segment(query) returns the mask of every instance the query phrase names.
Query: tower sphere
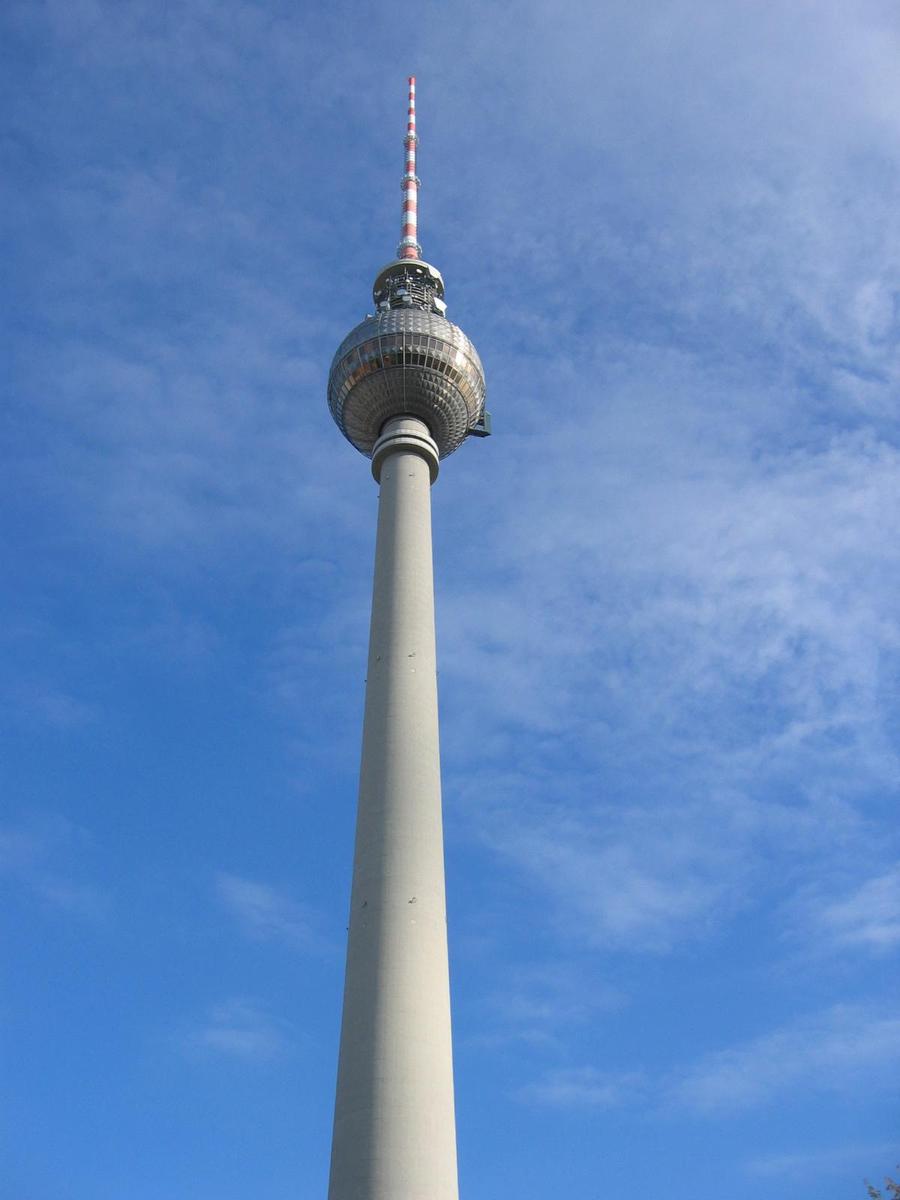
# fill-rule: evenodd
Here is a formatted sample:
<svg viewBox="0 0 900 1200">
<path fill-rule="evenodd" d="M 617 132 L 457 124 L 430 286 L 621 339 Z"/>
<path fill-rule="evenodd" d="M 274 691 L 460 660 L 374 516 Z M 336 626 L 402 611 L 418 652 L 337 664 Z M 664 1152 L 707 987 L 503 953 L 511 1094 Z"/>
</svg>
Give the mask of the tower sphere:
<svg viewBox="0 0 900 1200">
<path fill-rule="evenodd" d="M 340 345 L 332 362 L 328 385 L 328 406 L 343 435 L 361 452 L 370 456 L 384 425 L 393 418 L 410 415 L 424 421 L 443 458 L 459 447 L 469 433 L 482 431 L 484 418 L 485 378 L 479 355 L 467 336 L 444 316 L 443 281 L 438 270 L 418 258 L 403 258 L 389 264 L 377 276 L 373 290 L 376 311 L 352 330 Z"/>
</svg>

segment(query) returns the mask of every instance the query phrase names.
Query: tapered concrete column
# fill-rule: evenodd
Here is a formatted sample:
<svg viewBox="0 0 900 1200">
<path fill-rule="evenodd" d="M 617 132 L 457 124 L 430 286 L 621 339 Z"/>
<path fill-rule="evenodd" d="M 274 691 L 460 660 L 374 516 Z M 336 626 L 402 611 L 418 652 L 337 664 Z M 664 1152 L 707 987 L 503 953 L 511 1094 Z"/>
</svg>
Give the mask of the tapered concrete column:
<svg viewBox="0 0 900 1200">
<path fill-rule="evenodd" d="M 422 421 L 400 417 L 388 423 L 373 451 L 372 463 L 380 494 L 354 870 L 329 1193 L 329 1200 L 458 1200 L 439 756 L 430 499 L 430 486 L 437 474 L 439 452 Z"/>
</svg>

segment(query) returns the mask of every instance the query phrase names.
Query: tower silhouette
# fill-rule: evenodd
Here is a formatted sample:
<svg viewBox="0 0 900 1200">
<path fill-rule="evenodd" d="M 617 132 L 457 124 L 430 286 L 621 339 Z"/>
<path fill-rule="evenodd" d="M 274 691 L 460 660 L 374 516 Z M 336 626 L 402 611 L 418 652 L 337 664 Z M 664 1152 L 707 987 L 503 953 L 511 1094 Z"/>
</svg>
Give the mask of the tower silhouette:
<svg viewBox="0 0 900 1200">
<path fill-rule="evenodd" d="M 415 79 L 410 77 L 401 235 L 396 258 L 378 273 L 373 288 L 375 311 L 348 334 L 335 353 L 328 382 L 328 403 L 334 419 L 348 440 L 367 457 L 380 488 L 357 824 L 328 1200 L 458 1200 L 439 751 L 430 495 L 441 461 L 469 436 L 489 433 L 483 368 L 473 344 L 446 316 L 442 274 L 422 259 L 417 230 L 418 193 Z"/>
</svg>

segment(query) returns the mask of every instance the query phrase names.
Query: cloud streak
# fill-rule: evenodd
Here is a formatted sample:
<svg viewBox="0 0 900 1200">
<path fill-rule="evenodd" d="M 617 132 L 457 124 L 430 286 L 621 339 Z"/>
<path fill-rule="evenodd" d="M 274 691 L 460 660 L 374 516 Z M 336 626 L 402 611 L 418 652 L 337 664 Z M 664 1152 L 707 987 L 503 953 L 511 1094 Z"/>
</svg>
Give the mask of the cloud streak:
<svg viewBox="0 0 900 1200">
<path fill-rule="evenodd" d="M 639 1073 L 606 1073 L 590 1067 L 552 1070 L 539 1081 L 521 1087 L 513 1095 L 521 1102 L 556 1108 L 583 1107 L 605 1109 L 616 1108 L 632 1102 L 645 1094 L 646 1082 Z"/>
<path fill-rule="evenodd" d="M 855 1086 L 882 1087 L 894 1076 L 900 1057 L 900 1019 L 850 1007 L 838 1006 L 795 1025 L 771 1032 L 737 1047 L 711 1055 L 688 1070 L 668 1088 L 669 1104 L 685 1106 L 706 1115 L 728 1114 L 769 1103 L 786 1092 L 794 1094 L 805 1088 L 845 1091 Z"/>
<path fill-rule="evenodd" d="M 89 921 L 102 921 L 111 914 L 112 898 L 108 890 L 86 876 L 94 841 L 89 831 L 57 814 L 33 814 L 27 821 L 0 827 L 0 875 L 49 912 Z"/>
<path fill-rule="evenodd" d="M 676 1068 L 655 1079 L 642 1069 L 615 1073 L 588 1066 L 553 1069 L 515 1093 L 520 1100 L 557 1107 L 614 1107 L 639 1104 L 665 1115 L 686 1114 L 705 1119 L 733 1118 L 746 1111 L 783 1105 L 786 1097 L 798 1098 L 825 1091 L 851 1096 L 860 1087 L 882 1091 L 890 1086 L 900 1059 L 900 1019 L 870 1009 L 838 1005 Z"/>
<path fill-rule="evenodd" d="M 251 940 L 263 942 L 276 942 L 304 952 L 321 952 L 325 944 L 317 928 L 318 919 L 311 909 L 294 901 L 269 885 L 226 872 L 218 872 L 215 881 L 216 894 L 220 903 L 236 922 L 241 932 Z"/>
<path fill-rule="evenodd" d="M 864 882 L 855 893 L 825 906 L 819 914 L 819 919 L 824 930 L 842 944 L 886 951 L 900 942 L 900 868 Z"/>
<path fill-rule="evenodd" d="M 599 1014 L 617 1010 L 626 1003 L 622 992 L 606 981 L 566 961 L 545 961 L 507 968 L 498 987 L 485 997 L 481 1005 L 477 1033 L 471 1033 L 464 1038 L 467 1045 L 495 1048 L 518 1043 L 539 1047 L 561 1047 L 572 1031 L 585 1026 Z"/>
<path fill-rule="evenodd" d="M 251 998 L 233 998 L 211 1007 L 202 1023 L 182 1037 L 182 1046 L 190 1057 L 228 1058 L 248 1063 L 267 1063 L 285 1056 L 293 1049 L 294 1041 L 291 1025 L 282 1019 L 274 1017 L 260 1002 Z"/>
</svg>

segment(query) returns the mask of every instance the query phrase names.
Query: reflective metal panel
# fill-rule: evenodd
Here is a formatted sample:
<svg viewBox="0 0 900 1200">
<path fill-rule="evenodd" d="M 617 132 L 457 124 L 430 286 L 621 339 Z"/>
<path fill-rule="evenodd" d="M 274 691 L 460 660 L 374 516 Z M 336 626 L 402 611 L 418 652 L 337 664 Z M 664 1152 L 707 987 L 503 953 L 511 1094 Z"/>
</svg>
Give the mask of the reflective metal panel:
<svg viewBox="0 0 900 1200">
<path fill-rule="evenodd" d="M 367 318 L 346 337 L 337 350 L 329 375 L 328 396 L 330 411 L 343 433 L 361 452 L 369 456 L 386 420 L 401 415 L 414 415 L 425 422 L 443 457 L 454 451 L 483 416 L 485 395 L 484 373 L 477 351 L 463 332 L 444 317 L 420 308 L 397 307 Z"/>
</svg>

